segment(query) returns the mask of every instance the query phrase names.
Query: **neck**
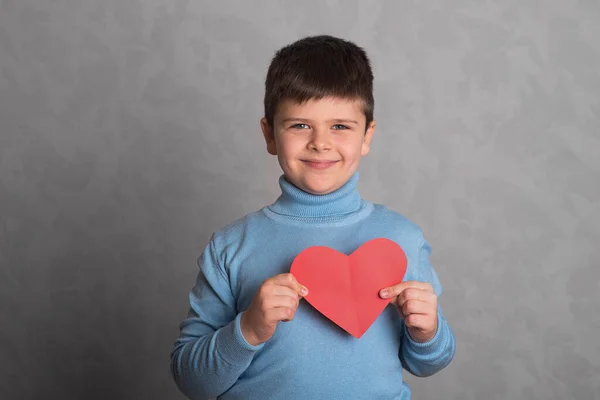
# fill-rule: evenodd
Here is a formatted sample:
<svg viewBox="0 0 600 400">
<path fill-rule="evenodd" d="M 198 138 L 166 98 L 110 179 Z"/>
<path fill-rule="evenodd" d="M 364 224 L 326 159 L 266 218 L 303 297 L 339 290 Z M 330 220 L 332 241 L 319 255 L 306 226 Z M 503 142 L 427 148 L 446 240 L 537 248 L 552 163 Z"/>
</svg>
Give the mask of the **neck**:
<svg viewBox="0 0 600 400">
<path fill-rule="evenodd" d="M 271 211 L 277 214 L 291 217 L 297 219 L 333 219 L 340 218 L 360 210 L 363 202 L 357 189 L 357 185 L 359 178 L 358 172 L 355 172 L 347 182 L 341 187 L 333 192 L 323 195 L 317 195 L 306 192 L 295 186 L 286 179 L 284 175 L 280 177 L 279 182 L 282 192 L 276 202 L 269 207 Z"/>
</svg>

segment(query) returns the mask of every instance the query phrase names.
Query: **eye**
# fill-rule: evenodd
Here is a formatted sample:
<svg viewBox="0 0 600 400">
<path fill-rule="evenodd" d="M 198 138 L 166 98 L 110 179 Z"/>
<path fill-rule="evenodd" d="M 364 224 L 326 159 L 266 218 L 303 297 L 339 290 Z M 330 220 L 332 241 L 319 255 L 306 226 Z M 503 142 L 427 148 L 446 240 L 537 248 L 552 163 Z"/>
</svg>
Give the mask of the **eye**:
<svg viewBox="0 0 600 400">
<path fill-rule="evenodd" d="M 295 124 L 292 126 L 290 127 L 293 129 L 307 129 L 310 127 L 306 124 L 300 123 L 299 124 Z"/>
<path fill-rule="evenodd" d="M 345 125 L 341 124 L 337 124 L 333 126 L 333 129 L 336 130 L 344 130 L 349 129 L 349 127 Z"/>
</svg>

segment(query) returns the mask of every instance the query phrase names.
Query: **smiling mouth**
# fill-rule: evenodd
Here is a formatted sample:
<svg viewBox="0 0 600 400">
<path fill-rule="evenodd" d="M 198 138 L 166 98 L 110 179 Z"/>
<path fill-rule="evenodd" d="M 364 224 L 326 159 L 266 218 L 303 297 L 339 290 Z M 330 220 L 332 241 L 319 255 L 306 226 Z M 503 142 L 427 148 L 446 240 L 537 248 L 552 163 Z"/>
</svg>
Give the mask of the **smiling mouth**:
<svg viewBox="0 0 600 400">
<path fill-rule="evenodd" d="M 302 160 L 303 164 L 304 163 L 310 167 L 316 169 L 325 169 L 332 166 L 333 165 L 339 161 L 319 160 Z"/>
</svg>

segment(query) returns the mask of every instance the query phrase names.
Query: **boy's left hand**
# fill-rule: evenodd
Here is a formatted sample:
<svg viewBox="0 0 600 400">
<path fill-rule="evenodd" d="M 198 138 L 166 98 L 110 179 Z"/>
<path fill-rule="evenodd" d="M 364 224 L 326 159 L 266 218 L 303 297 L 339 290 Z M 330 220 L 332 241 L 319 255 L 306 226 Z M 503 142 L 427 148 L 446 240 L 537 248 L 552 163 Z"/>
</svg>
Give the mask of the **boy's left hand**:
<svg viewBox="0 0 600 400">
<path fill-rule="evenodd" d="M 431 284 L 417 281 L 406 281 L 390 287 L 380 290 L 380 298 L 387 299 L 393 298 L 392 302 L 397 308 L 404 320 L 404 322 L 412 339 L 417 342 L 424 343 L 432 339 L 436 334 L 438 326 L 438 318 L 437 314 L 438 306 L 438 299 Z"/>
</svg>

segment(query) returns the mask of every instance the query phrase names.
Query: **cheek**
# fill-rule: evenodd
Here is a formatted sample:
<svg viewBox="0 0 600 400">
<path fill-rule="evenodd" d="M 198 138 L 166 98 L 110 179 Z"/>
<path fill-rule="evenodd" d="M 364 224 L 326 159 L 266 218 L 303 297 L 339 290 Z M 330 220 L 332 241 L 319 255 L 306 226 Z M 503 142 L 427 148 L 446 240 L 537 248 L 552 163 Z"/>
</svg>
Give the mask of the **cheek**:
<svg viewBox="0 0 600 400">
<path fill-rule="evenodd" d="M 298 137 L 294 136 L 290 136 L 281 141 L 281 147 L 284 153 L 289 154 L 293 154 L 303 149 L 306 145 L 305 141 L 299 135 Z"/>
<path fill-rule="evenodd" d="M 362 147 L 362 139 L 352 138 L 351 140 L 347 140 L 340 142 L 338 148 L 340 153 L 341 153 L 347 158 L 356 158 L 361 155 Z"/>
<path fill-rule="evenodd" d="M 299 153 L 303 149 L 303 144 L 296 138 L 290 137 L 286 137 L 280 139 L 277 144 L 278 152 L 280 155 L 287 159 L 291 159 Z"/>
</svg>

